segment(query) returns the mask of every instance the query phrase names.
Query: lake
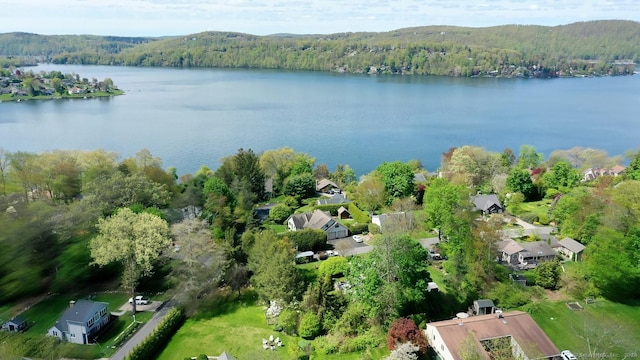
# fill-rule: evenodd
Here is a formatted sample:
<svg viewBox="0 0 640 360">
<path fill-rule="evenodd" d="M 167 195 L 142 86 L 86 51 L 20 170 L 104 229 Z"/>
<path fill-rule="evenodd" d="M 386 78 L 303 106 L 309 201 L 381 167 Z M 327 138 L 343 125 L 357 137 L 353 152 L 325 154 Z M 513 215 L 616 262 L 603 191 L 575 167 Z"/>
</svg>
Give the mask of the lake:
<svg viewBox="0 0 640 360">
<path fill-rule="evenodd" d="M 164 167 L 175 166 L 179 174 L 194 173 L 202 164 L 216 169 L 221 158 L 235 154 L 239 148 L 250 149 L 257 153 L 287 146 L 316 158 L 316 164 L 327 164 L 332 171 L 337 164 L 349 164 L 359 175 L 367 173 L 385 161 L 420 159 L 427 169 L 433 171 L 439 166 L 441 154 L 450 148 L 469 144 L 500 152 L 507 146 L 517 152 L 521 144 L 531 144 L 547 156 L 554 150 L 578 146 L 602 149 L 614 156 L 639 147 L 640 119 L 638 113 L 640 94 L 639 76 L 540 80 L 536 79 L 457 78 L 414 76 L 377 76 L 308 72 L 284 72 L 260 70 L 182 69 L 60 65 L 39 65 L 34 72 L 55 70 L 101 80 L 108 76 L 127 94 L 106 99 L 25 101 L 0 104 L 0 146 L 9 151 L 39 152 L 57 149 L 103 149 L 116 152 L 126 159 L 145 147 L 162 159 Z"/>
</svg>

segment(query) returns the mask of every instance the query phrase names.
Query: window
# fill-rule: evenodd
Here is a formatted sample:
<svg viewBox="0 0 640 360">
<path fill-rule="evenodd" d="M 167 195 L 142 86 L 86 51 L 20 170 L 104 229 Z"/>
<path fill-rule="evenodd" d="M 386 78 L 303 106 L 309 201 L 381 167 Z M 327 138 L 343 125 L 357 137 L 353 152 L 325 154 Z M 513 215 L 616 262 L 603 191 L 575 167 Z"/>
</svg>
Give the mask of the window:
<svg viewBox="0 0 640 360">
<path fill-rule="evenodd" d="M 70 338 L 75 338 L 76 337 L 75 333 L 71 333 L 70 336 Z"/>
<path fill-rule="evenodd" d="M 58 336 L 58 332 L 56 331 L 52 331 L 52 335 L 57 337 Z"/>
<path fill-rule="evenodd" d="M 100 312 L 100 316 L 103 317 L 106 315 L 107 311 L 106 307 L 105 309 L 104 307 Z"/>
</svg>

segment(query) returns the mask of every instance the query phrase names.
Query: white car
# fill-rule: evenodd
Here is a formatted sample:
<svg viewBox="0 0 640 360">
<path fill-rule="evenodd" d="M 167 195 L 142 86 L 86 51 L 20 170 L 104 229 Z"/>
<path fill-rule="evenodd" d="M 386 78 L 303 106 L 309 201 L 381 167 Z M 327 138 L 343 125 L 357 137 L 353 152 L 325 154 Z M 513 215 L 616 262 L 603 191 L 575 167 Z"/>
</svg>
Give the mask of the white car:
<svg viewBox="0 0 640 360">
<path fill-rule="evenodd" d="M 326 253 L 329 257 L 335 256 L 339 256 L 340 255 L 338 251 L 336 250 L 327 250 Z"/>
<path fill-rule="evenodd" d="M 561 352 L 561 356 L 563 360 L 577 360 L 577 358 L 572 352 L 568 350 L 565 350 Z"/>
<path fill-rule="evenodd" d="M 150 301 L 149 299 L 144 297 L 141 295 L 135 297 L 135 301 L 136 305 L 147 305 L 151 302 Z M 129 304 L 133 304 L 133 300 L 131 297 L 129 300 Z"/>
<path fill-rule="evenodd" d="M 358 235 L 353 235 L 353 240 L 358 243 L 362 243 L 363 241 L 363 240 L 362 236 Z"/>
</svg>

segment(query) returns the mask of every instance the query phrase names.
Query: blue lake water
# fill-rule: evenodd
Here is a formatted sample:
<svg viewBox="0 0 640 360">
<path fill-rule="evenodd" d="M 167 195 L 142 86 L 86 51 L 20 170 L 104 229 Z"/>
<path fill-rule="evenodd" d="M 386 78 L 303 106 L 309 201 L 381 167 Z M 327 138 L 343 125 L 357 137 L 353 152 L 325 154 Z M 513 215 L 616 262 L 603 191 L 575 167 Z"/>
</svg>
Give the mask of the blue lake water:
<svg viewBox="0 0 640 360">
<path fill-rule="evenodd" d="M 57 70 L 99 80 L 110 77 L 127 95 L 105 99 L 31 101 L 0 104 L 0 146 L 6 150 L 38 152 L 59 149 L 104 149 L 117 152 L 126 159 L 145 147 L 161 158 L 165 167 L 176 166 L 179 174 L 194 172 L 203 164 L 215 169 L 223 157 L 235 154 L 239 148 L 252 149 L 256 152 L 288 146 L 314 156 L 317 164 L 326 163 L 332 171 L 337 164 L 349 164 L 360 175 L 368 172 L 384 161 L 420 159 L 428 170 L 434 170 L 439 166 L 441 154 L 450 148 L 467 144 L 498 152 L 509 146 L 516 152 L 521 144 L 531 144 L 546 155 L 556 149 L 566 149 L 576 146 L 604 149 L 614 156 L 640 147 L 640 76 L 541 80 L 537 79 L 476 79 L 412 76 L 374 76 L 308 72 L 288 72 L 244 70 L 140 68 L 99 66 L 41 65 L 33 70 Z"/>
</svg>

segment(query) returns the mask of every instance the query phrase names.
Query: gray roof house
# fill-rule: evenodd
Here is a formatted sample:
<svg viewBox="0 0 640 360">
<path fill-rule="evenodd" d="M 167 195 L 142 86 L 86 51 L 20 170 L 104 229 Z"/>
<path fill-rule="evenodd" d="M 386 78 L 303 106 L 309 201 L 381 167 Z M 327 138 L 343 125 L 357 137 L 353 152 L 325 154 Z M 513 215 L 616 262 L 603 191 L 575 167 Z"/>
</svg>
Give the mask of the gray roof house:
<svg viewBox="0 0 640 360">
<path fill-rule="evenodd" d="M 292 215 L 287 219 L 287 223 L 289 230 L 294 231 L 309 228 L 323 230 L 327 235 L 327 239 L 331 240 L 348 236 L 348 228 L 332 218 L 328 212 L 324 212 L 320 210 L 314 210 L 316 211 L 305 213 Z"/>
<path fill-rule="evenodd" d="M 583 253 L 586 247 L 582 244 L 575 240 L 567 237 L 566 237 L 559 241 L 559 243 L 561 246 L 557 251 L 568 258 L 573 261 L 580 261 Z"/>
<path fill-rule="evenodd" d="M 334 194 L 330 197 L 325 197 L 321 199 L 317 200 L 317 204 L 320 205 L 330 205 L 345 204 L 351 202 L 341 193 L 337 193 L 339 194 Z"/>
<path fill-rule="evenodd" d="M 558 255 L 546 241 L 524 242 L 519 243 L 513 240 L 503 241 L 498 243 L 498 251 L 500 255 L 500 259 L 510 265 L 522 268 L 535 268 L 540 261 L 549 261 L 554 259 Z"/>
<path fill-rule="evenodd" d="M 19 315 L 6 322 L 2 325 L 2 328 L 8 331 L 15 332 L 23 331 L 27 328 L 28 324 L 27 318 Z"/>
<path fill-rule="evenodd" d="M 79 300 L 75 302 L 70 302 L 70 306 L 65 311 L 55 324 L 48 331 L 48 335 L 53 336 L 65 341 L 78 344 L 87 344 L 91 342 L 100 329 L 107 325 L 110 319 L 110 314 L 107 309 L 108 304 L 103 302 L 96 302 L 88 300 Z"/>
<path fill-rule="evenodd" d="M 321 179 L 316 181 L 316 191 L 319 192 L 327 192 L 327 193 L 333 190 L 338 190 L 339 186 L 335 183 L 330 180 L 326 179 Z"/>
<path fill-rule="evenodd" d="M 484 215 L 496 213 L 502 213 L 504 210 L 496 194 L 489 194 L 487 195 L 483 195 L 471 196 L 471 200 L 474 205 L 474 210 L 480 210 Z"/>
</svg>

